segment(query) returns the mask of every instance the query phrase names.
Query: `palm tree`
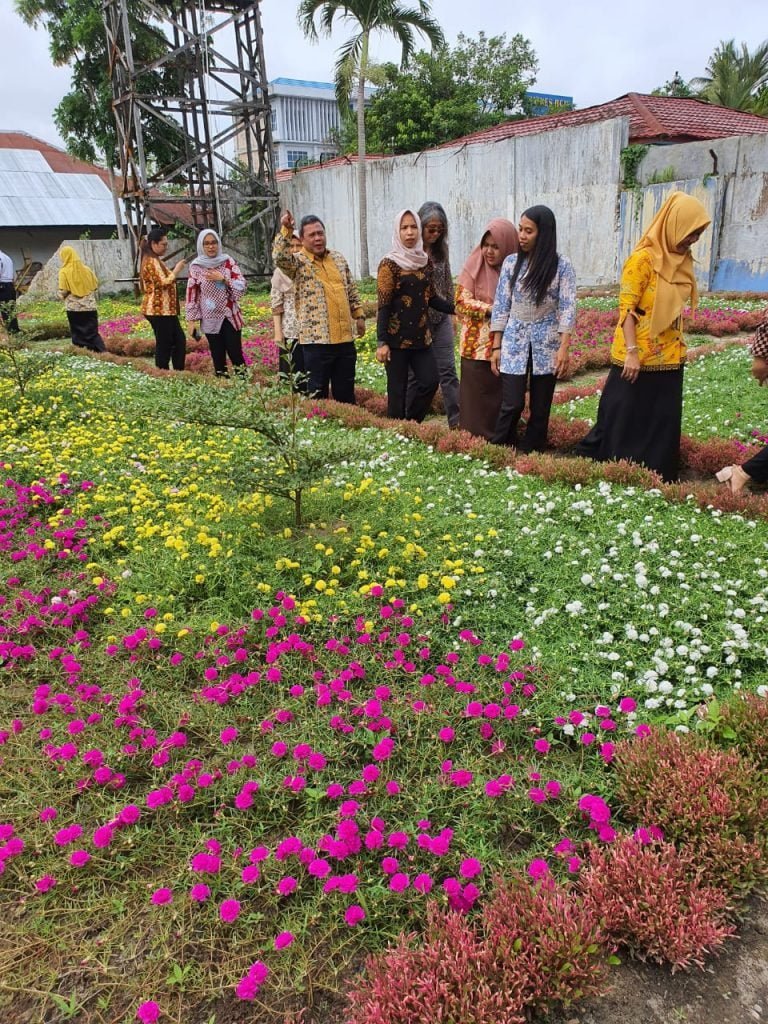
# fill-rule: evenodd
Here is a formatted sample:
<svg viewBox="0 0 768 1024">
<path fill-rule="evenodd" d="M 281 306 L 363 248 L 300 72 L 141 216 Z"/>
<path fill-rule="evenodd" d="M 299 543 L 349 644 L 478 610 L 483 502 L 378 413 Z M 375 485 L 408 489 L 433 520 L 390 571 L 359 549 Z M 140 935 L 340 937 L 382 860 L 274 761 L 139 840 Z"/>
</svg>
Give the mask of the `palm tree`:
<svg viewBox="0 0 768 1024">
<path fill-rule="evenodd" d="M 370 67 L 369 50 L 371 34 L 376 32 L 392 34 L 401 43 L 401 66 L 405 66 L 415 51 L 414 31 L 426 37 L 434 49 L 444 44 L 443 32 L 431 15 L 428 0 L 417 0 L 417 7 L 407 7 L 395 0 L 300 0 L 298 11 L 299 24 L 307 37 L 316 41 L 320 35 L 330 37 L 335 18 L 354 24 L 354 34 L 339 48 L 335 71 L 337 95 L 341 109 L 348 105 L 352 84 L 356 83 L 357 103 L 359 231 L 360 247 L 360 272 L 362 277 L 369 276 L 367 233 L 366 146 L 365 125 L 365 84 Z"/>
<path fill-rule="evenodd" d="M 768 39 L 750 53 L 745 42 L 738 50 L 734 39 L 727 41 L 721 41 L 708 62 L 705 76 L 691 80 L 690 85 L 697 90 L 698 97 L 712 103 L 744 111 L 758 112 L 761 105 L 759 93 L 768 86 Z"/>
</svg>

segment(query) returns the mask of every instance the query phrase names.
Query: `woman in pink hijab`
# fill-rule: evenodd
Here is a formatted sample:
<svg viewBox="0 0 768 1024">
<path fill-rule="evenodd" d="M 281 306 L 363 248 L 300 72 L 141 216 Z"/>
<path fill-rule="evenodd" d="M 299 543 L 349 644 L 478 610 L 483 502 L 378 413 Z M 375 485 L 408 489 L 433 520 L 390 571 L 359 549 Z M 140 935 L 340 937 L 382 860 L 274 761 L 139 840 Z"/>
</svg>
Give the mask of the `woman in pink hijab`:
<svg viewBox="0 0 768 1024">
<path fill-rule="evenodd" d="M 460 428 L 490 441 L 494 434 L 501 402 L 501 378 L 492 373 L 490 365 L 492 344 L 490 332 L 490 317 L 502 264 L 507 256 L 518 251 L 518 233 L 513 223 L 505 218 L 495 218 L 487 226 L 478 245 L 469 256 L 459 276 L 456 292 L 456 310 L 461 326 L 460 348 L 461 360 L 460 403 Z"/>
</svg>

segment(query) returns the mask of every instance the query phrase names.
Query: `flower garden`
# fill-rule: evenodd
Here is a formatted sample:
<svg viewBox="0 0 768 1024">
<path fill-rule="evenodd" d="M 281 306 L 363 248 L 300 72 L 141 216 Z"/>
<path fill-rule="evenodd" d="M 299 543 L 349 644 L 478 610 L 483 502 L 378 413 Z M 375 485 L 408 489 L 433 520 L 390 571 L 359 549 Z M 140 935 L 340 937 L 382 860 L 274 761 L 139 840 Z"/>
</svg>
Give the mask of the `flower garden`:
<svg viewBox="0 0 768 1024">
<path fill-rule="evenodd" d="M 712 471 L 763 441 L 768 424 L 763 393 L 750 378 L 745 336 L 762 316 L 764 300 L 708 299 L 697 316 L 686 388 L 683 483 L 666 486 L 638 466 L 585 464 L 568 453 L 594 415 L 613 315 L 607 298 L 582 300 L 576 343 L 578 369 L 592 373 L 560 390 L 548 455 L 521 457 L 447 429 L 439 415 L 418 426 L 382 419 L 384 382 L 369 333 L 360 346 L 358 407 L 293 401 L 276 388 L 267 412 L 252 413 L 259 382 L 275 380 L 277 357 L 266 308 L 255 298 L 246 307 L 250 383 L 213 381 L 204 343 L 176 379 L 148 364 L 152 336 L 126 303 L 106 303 L 99 313 L 110 356 L 89 359 L 58 343 L 31 342 L 40 369 L 20 392 L 12 373 L 0 374 L 0 559 L 0 795 L 0 886 L 6 911 L 0 931 L 0 1018 L 24 1021 L 346 1024 L 515 1024 L 606 990 L 612 963 L 631 955 L 694 970 L 735 937 L 746 897 L 765 883 L 768 807 L 768 501 L 763 493 L 734 497 L 709 482 Z M 302 522 L 279 493 L 294 480 L 260 425 L 266 416 L 291 422 L 293 459 L 322 455 L 305 487 Z M 31 335 L 60 319 L 60 308 L 40 304 L 21 317 Z"/>
</svg>

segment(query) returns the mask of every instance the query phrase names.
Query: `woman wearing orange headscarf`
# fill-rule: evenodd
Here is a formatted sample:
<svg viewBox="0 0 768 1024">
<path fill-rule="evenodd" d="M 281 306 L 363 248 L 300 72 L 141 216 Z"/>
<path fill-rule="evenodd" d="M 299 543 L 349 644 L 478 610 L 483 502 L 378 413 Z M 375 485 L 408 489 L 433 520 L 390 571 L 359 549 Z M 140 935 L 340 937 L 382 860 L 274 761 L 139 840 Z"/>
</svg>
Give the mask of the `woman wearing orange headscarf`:
<svg viewBox="0 0 768 1024">
<path fill-rule="evenodd" d="M 519 246 L 517 230 L 512 222 L 504 218 L 495 218 L 488 224 L 481 237 L 480 244 L 470 253 L 459 276 L 456 290 L 455 307 L 461 326 L 460 346 L 461 364 L 459 427 L 470 433 L 490 440 L 494 434 L 501 404 L 502 386 L 500 377 L 492 372 L 490 363 L 492 346 L 490 319 L 502 264 L 507 256 L 518 251 Z"/>
<path fill-rule="evenodd" d="M 628 459 L 655 471 L 666 481 L 677 480 L 682 412 L 683 368 L 687 354 L 682 332 L 682 311 L 688 302 L 695 310 L 698 294 L 690 249 L 710 223 L 709 213 L 697 199 L 682 192 L 674 192 L 665 202 L 625 264 L 622 272 L 619 301 L 619 318 L 611 349 L 611 369 L 601 398 L 596 425 L 576 448 L 576 453 L 601 461 Z"/>
</svg>

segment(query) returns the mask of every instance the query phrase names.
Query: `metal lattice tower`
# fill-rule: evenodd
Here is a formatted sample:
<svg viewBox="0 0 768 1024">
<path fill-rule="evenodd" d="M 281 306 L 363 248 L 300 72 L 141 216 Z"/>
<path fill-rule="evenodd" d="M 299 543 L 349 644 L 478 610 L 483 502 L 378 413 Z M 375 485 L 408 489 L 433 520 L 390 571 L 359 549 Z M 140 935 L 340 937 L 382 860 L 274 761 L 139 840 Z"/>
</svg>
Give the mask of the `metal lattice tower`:
<svg viewBox="0 0 768 1024">
<path fill-rule="evenodd" d="M 209 226 L 219 232 L 228 249 L 250 274 L 267 274 L 270 264 L 270 242 L 277 224 L 278 199 L 275 181 L 270 114 L 259 3 L 248 0 L 175 0 L 165 3 L 142 0 L 142 25 L 151 27 L 157 38 L 159 55 L 144 64 L 134 60 L 127 0 L 103 0 L 120 162 L 119 186 L 135 251 L 159 210 L 199 230 Z M 160 167 L 148 155 L 147 135 L 149 131 L 161 132 L 170 160 Z M 225 155 L 234 139 L 239 139 L 240 161 Z"/>
</svg>

